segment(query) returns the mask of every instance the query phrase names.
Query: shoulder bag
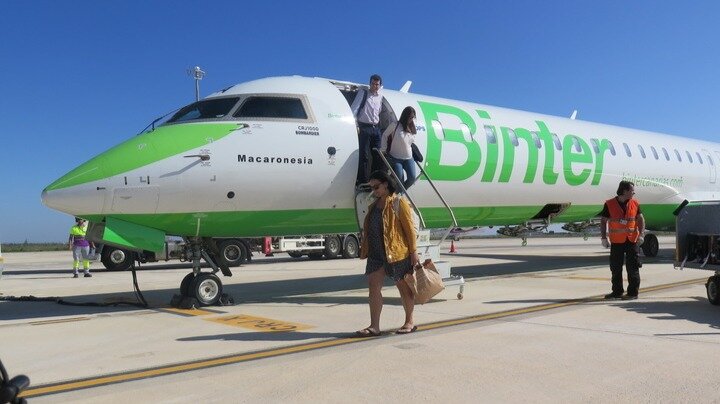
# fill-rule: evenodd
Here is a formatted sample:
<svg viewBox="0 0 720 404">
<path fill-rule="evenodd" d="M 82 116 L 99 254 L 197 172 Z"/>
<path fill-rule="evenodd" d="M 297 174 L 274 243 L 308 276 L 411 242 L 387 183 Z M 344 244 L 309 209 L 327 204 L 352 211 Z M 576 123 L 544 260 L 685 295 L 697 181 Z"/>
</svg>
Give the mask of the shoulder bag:
<svg viewBox="0 0 720 404">
<path fill-rule="evenodd" d="M 416 144 L 413 142 L 411 145 L 412 154 L 413 160 L 419 163 L 423 162 L 423 156 Z"/>
</svg>

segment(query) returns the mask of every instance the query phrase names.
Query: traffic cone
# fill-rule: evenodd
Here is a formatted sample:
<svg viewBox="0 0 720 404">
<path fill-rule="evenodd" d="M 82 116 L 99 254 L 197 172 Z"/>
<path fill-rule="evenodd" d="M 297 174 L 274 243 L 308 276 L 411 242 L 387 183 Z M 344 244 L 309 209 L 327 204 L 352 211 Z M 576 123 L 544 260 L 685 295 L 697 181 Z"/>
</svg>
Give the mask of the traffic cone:
<svg viewBox="0 0 720 404">
<path fill-rule="evenodd" d="M 456 249 L 454 245 L 454 240 L 451 240 L 451 244 L 450 248 L 449 253 L 456 253 Z"/>
</svg>

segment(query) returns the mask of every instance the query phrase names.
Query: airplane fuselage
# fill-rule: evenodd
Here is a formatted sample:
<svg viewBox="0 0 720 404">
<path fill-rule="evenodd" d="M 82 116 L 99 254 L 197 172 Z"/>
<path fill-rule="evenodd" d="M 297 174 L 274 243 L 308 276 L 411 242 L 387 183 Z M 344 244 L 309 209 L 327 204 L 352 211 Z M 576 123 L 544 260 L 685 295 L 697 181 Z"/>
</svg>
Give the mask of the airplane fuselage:
<svg viewBox="0 0 720 404">
<path fill-rule="evenodd" d="M 356 86 L 320 78 L 282 77 L 245 82 L 205 98 L 202 102 L 214 101 L 209 115 L 189 116 L 134 137 L 84 163 L 43 190 L 43 201 L 49 207 L 94 221 L 115 219 L 175 235 L 223 237 L 341 233 L 359 230 L 355 207 L 355 184 L 358 162 L 358 131 L 349 103 Z M 533 219 L 548 204 L 568 206 L 551 219 L 556 222 L 581 222 L 597 215 L 605 200 L 613 196 L 621 179 L 633 181 L 649 229 L 673 229 L 675 220 L 671 213 L 683 200 L 715 200 L 719 194 L 716 168 L 720 160 L 720 144 L 643 131 L 383 89 L 388 106 L 398 115 L 408 105 L 417 111 L 418 132 L 415 140 L 425 157 L 423 167 L 453 209 L 460 227 L 517 224 Z M 450 222 L 449 215 L 426 181 L 421 179 L 408 191 L 420 209 L 428 227 L 446 227 Z"/>
</svg>

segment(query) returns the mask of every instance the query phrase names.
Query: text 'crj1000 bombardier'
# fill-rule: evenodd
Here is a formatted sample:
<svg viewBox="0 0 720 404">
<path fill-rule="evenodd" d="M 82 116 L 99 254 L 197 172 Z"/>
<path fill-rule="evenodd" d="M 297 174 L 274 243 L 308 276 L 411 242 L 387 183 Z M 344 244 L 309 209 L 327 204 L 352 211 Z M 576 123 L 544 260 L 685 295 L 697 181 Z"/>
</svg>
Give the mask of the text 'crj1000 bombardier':
<svg viewBox="0 0 720 404">
<path fill-rule="evenodd" d="M 241 83 L 180 109 L 167 121 L 100 154 L 50 184 L 41 195 L 45 206 L 88 219 L 101 228 L 94 233 L 99 240 L 128 248 L 154 250 L 168 234 L 186 237 L 196 266 L 193 277 L 210 275 L 200 273 L 199 258 L 213 259 L 213 237 L 248 237 L 358 232 L 360 214 L 368 200 L 359 197 L 355 185 L 358 168 L 358 128 L 350 106 L 364 85 L 319 78 L 277 77 Z M 386 128 L 407 105 L 417 110 L 417 144 L 425 156 L 423 174 L 407 193 L 428 229 L 449 226 L 453 216 L 460 227 L 502 225 L 504 234 L 513 235 L 554 222 L 568 223 L 567 229 L 582 231 L 592 224 L 606 199 L 614 194 L 620 179 L 634 181 L 648 229 L 667 230 L 674 228 L 673 211 L 685 200 L 717 200 L 717 165 L 720 160 L 720 144 L 655 133 L 452 100 L 383 89 L 384 108 L 391 113 L 379 124 Z M 645 254 L 657 253 L 657 239 L 653 244 Z"/>
</svg>

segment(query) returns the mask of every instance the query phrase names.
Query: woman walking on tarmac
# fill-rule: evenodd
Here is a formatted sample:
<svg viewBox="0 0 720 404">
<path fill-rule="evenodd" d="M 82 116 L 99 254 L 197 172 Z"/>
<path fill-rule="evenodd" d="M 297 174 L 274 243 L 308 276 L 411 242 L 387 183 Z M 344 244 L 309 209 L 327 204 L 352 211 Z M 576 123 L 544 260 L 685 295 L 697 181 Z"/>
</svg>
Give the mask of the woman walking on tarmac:
<svg viewBox="0 0 720 404">
<path fill-rule="evenodd" d="M 370 205 L 364 223 L 360 259 L 368 258 L 365 273 L 368 277 L 370 316 L 370 326 L 356 332 L 361 337 L 380 336 L 380 316 L 383 304 L 383 300 L 381 291 L 385 274 L 393 279 L 399 291 L 405 313 L 405 322 L 395 333 L 402 334 L 414 332 L 417 328 L 413 321 L 414 295 L 403 277 L 420 261 L 416 252 L 416 234 L 411 207 L 406 199 L 395 194 L 395 188 L 385 172 L 375 171 L 370 175 L 369 184 L 377 200 Z"/>
</svg>

